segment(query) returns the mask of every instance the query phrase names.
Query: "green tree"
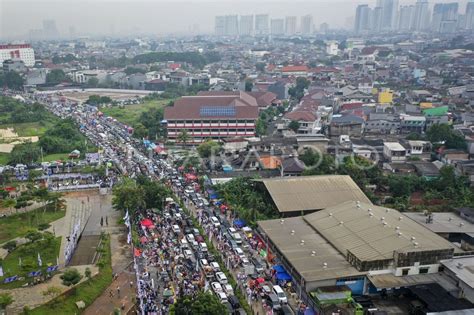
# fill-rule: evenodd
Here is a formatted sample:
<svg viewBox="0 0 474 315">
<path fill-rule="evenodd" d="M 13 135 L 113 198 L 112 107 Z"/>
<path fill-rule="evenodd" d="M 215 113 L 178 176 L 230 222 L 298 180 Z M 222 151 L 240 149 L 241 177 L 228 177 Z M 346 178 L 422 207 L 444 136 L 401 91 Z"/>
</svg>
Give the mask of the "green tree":
<svg viewBox="0 0 474 315">
<path fill-rule="evenodd" d="M 137 183 L 139 187 L 143 189 L 144 193 L 144 201 L 146 209 L 161 209 L 164 205 L 166 197 L 170 196 L 172 194 L 169 188 L 160 182 L 150 180 L 148 177 L 141 175 L 137 177 Z"/>
<path fill-rule="evenodd" d="M 15 240 L 10 240 L 12 241 L 9 241 L 2 246 L 2 248 L 8 251 L 8 252 L 12 252 L 17 246 L 17 244 Z"/>
<path fill-rule="evenodd" d="M 66 81 L 70 81 L 68 77 L 66 76 L 65 72 L 61 69 L 54 69 L 46 75 L 46 83 L 51 84 L 57 84 Z"/>
<path fill-rule="evenodd" d="M 10 89 L 16 90 L 20 90 L 22 89 L 24 84 L 24 80 L 21 75 L 14 71 L 9 71 L 4 73 L 0 73 L 0 87 L 2 87 L 6 86 Z"/>
<path fill-rule="evenodd" d="M 120 183 L 114 186 L 113 191 L 113 195 L 112 204 L 116 210 L 128 210 L 132 213 L 146 206 L 144 199 L 145 195 L 143 188 L 138 185 L 135 180 L 128 178 L 124 178 Z"/>
<path fill-rule="evenodd" d="M 466 142 L 463 136 L 458 132 L 453 130 L 451 126 L 446 124 L 434 124 L 428 129 L 426 133 L 427 139 L 433 143 L 443 143 L 447 148 L 460 149 L 466 149 Z"/>
<path fill-rule="evenodd" d="M 178 135 L 177 138 L 178 142 L 184 145 L 186 145 L 190 139 L 190 136 L 187 130 L 183 129 L 182 129 Z"/>
<path fill-rule="evenodd" d="M 13 303 L 14 301 L 14 300 L 10 293 L 1 293 L 0 296 L 0 307 L 4 309 L 9 305 Z"/>
<path fill-rule="evenodd" d="M 89 280 L 90 280 L 92 275 L 91 271 L 89 267 L 88 266 L 85 270 L 85 277 Z"/>
<path fill-rule="evenodd" d="M 288 126 L 288 128 L 296 133 L 297 133 L 301 125 L 300 124 L 298 121 L 291 121 Z"/>
<path fill-rule="evenodd" d="M 10 164 L 30 164 L 37 161 L 40 158 L 41 154 L 40 148 L 35 144 L 30 142 L 25 142 L 27 143 L 19 144 L 15 145 L 13 149 L 10 154 L 9 161 Z"/>
<path fill-rule="evenodd" d="M 174 315 L 219 315 L 227 313 L 227 307 L 219 301 L 216 296 L 209 292 L 200 292 L 194 299 L 190 296 L 186 296 L 179 298 L 174 306 Z"/>
<path fill-rule="evenodd" d="M 198 146 L 197 150 L 199 154 L 202 158 L 208 158 L 214 155 L 219 154 L 222 148 L 220 144 L 212 139 L 208 139 L 202 143 Z"/>
<path fill-rule="evenodd" d="M 144 138 L 148 136 L 148 131 L 146 127 L 142 124 L 140 123 L 136 125 L 135 126 L 133 132 L 133 136 L 140 139 Z"/>
<path fill-rule="evenodd" d="M 64 285 L 69 286 L 77 284 L 81 279 L 82 277 L 77 269 L 73 268 L 69 269 L 68 269 L 59 277 L 63 280 L 62 282 Z"/>
<path fill-rule="evenodd" d="M 32 243 L 33 243 L 43 238 L 43 234 L 37 231 L 31 230 L 30 231 L 29 230 L 25 236 L 25 238 L 26 238 Z"/>
<path fill-rule="evenodd" d="M 266 122 L 263 119 L 259 118 L 258 118 L 256 122 L 256 132 L 257 136 L 262 136 L 266 134 L 267 126 Z"/>
<path fill-rule="evenodd" d="M 249 79 L 245 81 L 245 91 L 247 92 L 251 92 L 253 88 L 253 84 L 252 80 L 249 80 Z"/>
</svg>

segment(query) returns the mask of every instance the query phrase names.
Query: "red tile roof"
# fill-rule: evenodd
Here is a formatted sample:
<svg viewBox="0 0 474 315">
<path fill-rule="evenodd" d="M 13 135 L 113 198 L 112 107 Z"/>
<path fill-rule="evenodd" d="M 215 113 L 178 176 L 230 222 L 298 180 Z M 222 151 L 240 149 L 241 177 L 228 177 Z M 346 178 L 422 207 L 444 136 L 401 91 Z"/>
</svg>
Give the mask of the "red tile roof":
<svg viewBox="0 0 474 315">
<path fill-rule="evenodd" d="M 284 72 L 306 72 L 308 71 L 308 67 L 304 65 L 302 66 L 287 66 L 283 67 L 281 71 Z"/>
<path fill-rule="evenodd" d="M 289 119 L 293 121 L 302 121 L 313 122 L 318 118 L 314 114 L 308 111 L 295 111 L 285 114 L 285 118 Z"/>
</svg>

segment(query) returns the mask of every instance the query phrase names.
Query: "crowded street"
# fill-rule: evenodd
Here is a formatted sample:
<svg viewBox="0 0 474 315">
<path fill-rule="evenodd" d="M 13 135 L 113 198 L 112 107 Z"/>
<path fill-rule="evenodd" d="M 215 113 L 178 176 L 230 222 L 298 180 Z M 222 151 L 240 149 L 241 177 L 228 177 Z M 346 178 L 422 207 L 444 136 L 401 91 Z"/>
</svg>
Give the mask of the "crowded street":
<svg viewBox="0 0 474 315">
<path fill-rule="evenodd" d="M 232 213 L 211 186 L 201 187 L 198 182 L 198 175 L 192 170 L 186 170 L 175 166 L 173 156 L 153 155 L 140 140 L 132 138 L 130 128 L 114 119 L 103 115 L 93 107 L 86 105 L 69 104 L 58 95 L 48 94 L 34 94 L 31 100 L 41 102 L 56 115 L 62 118 L 72 117 L 76 121 L 82 131 L 102 152 L 101 157 L 102 161 L 110 161 L 124 175 L 134 178 L 139 175 L 144 175 L 153 180 L 163 180 L 172 190 L 175 196 L 169 196 L 163 209 L 144 209 L 129 220 L 139 234 L 140 246 L 134 249 L 137 295 L 141 314 L 168 314 L 170 307 L 179 298 L 185 296 L 194 296 L 202 290 L 213 292 L 221 303 L 225 304 L 231 314 L 245 314 L 243 303 L 248 304 L 250 312 L 260 314 L 278 312 L 284 314 L 294 314 L 296 304 L 290 278 L 280 265 L 275 265 L 276 257 L 271 256 L 264 242 L 254 230 L 247 226 L 243 220 L 233 217 Z M 220 257 L 216 257 L 207 246 L 212 246 Z M 299 304 L 300 310 L 304 311 L 305 305 Z M 239 300 L 237 291 L 241 292 Z M 235 282 L 227 277 L 232 277 Z"/>
</svg>

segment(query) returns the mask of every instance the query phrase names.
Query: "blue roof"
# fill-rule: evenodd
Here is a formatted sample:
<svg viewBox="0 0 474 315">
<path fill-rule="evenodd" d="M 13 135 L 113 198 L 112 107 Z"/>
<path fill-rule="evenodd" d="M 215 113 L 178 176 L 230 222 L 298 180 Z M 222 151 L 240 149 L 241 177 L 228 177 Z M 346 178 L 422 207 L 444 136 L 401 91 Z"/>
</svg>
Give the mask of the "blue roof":
<svg viewBox="0 0 474 315">
<path fill-rule="evenodd" d="M 203 117 L 219 117 L 223 116 L 228 117 L 232 117 L 236 115 L 236 110 L 234 106 L 203 106 L 205 107 L 200 108 L 200 116 Z"/>
</svg>

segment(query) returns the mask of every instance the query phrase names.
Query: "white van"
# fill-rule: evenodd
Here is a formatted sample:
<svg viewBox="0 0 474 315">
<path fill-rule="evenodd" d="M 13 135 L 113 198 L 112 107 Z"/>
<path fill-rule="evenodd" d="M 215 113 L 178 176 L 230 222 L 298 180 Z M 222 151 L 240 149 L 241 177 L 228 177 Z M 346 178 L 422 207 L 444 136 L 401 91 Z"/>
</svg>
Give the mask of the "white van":
<svg viewBox="0 0 474 315">
<path fill-rule="evenodd" d="M 189 244 L 185 238 L 181 239 L 180 243 L 182 248 L 190 249 L 189 248 Z"/>
<path fill-rule="evenodd" d="M 235 240 L 236 244 L 241 245 L 242 243 L 242 239 L 239 233 L 235 233 L 232 235 L 234 240 Z"/>
<path fill-rule="evenodd" d="M 216 278 L 221 285 L 227 284 L 228 282 L 227 278 L 223 272 L 216 272 L 215 277 L 216 275 Z"/>
<path fill-rule="evenodd" d="M 214 227 L 218 228 L 220 227 L 220 223 L 218 219 L 216 218 L 218 217 L 212 216 L 210 219 L 212 224 L 213 224 Z"/>
<path fill-rule="evenodd" d="M 179 226 L 177 225 L 173 225 L 172 227 L 172 231 L 176 234 L 180 233 L 181 231 Z"/>
<path fill-rule="evenodd" d="M 281 303 L 286 304 L 288 303 L 287 298 L 283 290 L 279 285 L 275 285 L 272 290 L 278 298 L 280 302 Z"/>
<path fill-rule="evenodd" d="M 201 242 L 200 244 L 199 242 L 199 250 L 202 252 L 207 252 L 208 250 L 207 246 L 205 242 Z"/>
</svg>

